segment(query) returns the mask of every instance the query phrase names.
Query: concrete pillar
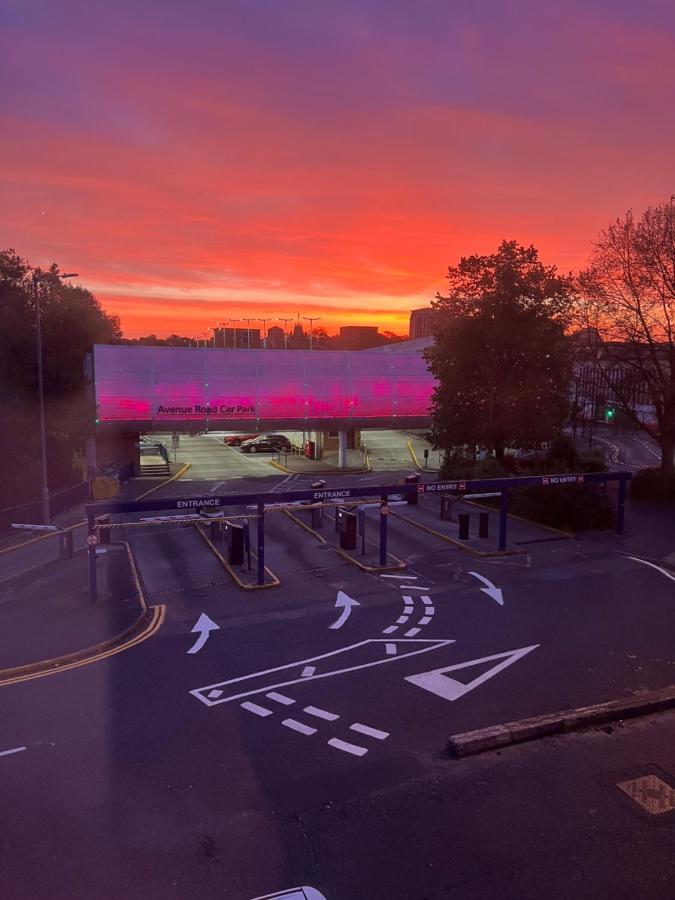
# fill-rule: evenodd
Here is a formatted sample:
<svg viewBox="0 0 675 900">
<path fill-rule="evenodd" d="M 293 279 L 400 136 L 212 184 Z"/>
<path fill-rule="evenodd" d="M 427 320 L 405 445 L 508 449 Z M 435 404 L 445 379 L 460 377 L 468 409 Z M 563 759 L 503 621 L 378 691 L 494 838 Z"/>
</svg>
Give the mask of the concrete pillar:
<svg viewBox="0 0 675 900">
<path fill-rule="evenodd" d="M 347 467 L 347 457 L 348 435 L 348 431 L 338 431 L 338 468 L 342 469 Z"/>
</svg>

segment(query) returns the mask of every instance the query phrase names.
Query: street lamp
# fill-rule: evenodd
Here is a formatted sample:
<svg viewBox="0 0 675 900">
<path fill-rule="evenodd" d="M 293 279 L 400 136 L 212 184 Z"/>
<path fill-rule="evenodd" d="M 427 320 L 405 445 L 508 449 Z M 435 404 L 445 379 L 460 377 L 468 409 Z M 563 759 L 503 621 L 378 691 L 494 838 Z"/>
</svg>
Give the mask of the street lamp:
<svg viewBox="0 0 675 900">
<path fill-rule="evenodd" d="M 288 323 L 294 320 L 291 318 L 281 318 L 277 321 L 281 321 L 284 325 L 284 350 L 287 350 L 287 323 Z"/>
<path fill-rule="evenodd" d="M 261 322 L 263 326 L 263 341 L 264 349 L 267 349 L 267 345 L 266 332 L 265 326 L 267 322 L 271 321 L 271 318 L 260 318 L 256 320 Z"/>
<path fill-rule="evenodd" d="M 65 273 L 61 274 L 49 273 L 33 273 L 32 280 L 33 295 L 36 312 L 36 343 L 40 421 L 42 483 L 43 481 L 42 493 L 43 524 L 50 524 L 50 500 L 48 484 L 45 417 L 43 371 L 40 294 L 39 289 L 40 282 L 47 281 L 55 277 L 63 280 L 69 278 L 77 277 L 78 273 Z"/>
<path fill-rule="evenodd" d="M 320 320 L 323 317 L 308 317 L 302 316 L 303 319 L 310 322 L 310 339 L 309 346 L 310 352 L 313 348 L 313 322 Z"/>
<path fill-rule="evenodd" d="M 242 321 L 246 322 L 247 326 L 247 349 L 251 350 L 250 349 L 250 322 L 256 319 L 252 317 L 250 318 L 243 318 Z"/>
<path fill-rule="evenodd" d="M 236 323 L 242 320 L 238 318 L 234 318 L 230 320 L 232 323 L 234 327 L 233 328 L 233 349 L 236 349 Z"/>
</svg>

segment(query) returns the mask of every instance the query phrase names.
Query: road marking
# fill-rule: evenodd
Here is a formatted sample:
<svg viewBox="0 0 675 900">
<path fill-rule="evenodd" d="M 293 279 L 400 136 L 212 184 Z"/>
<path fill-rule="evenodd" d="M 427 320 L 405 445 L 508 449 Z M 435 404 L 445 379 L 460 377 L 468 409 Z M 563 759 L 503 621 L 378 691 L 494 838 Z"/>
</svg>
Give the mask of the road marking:
<svg viewBox="0 0 675 900">
<path fill-rule="evenodd" d="M 405 637 L 411 638 L 416 636 L 420 631 L 420 627 L 414 627 L 405 632 Z"/>
<path fill-rule="evenodd" d="M 656 564 L 646 560 L 633 556 L 629 556 L 630 559 L 655 569 L 668 578 L 673 581 L 675 581 L 675 576 L 669 572 L 664 568 Z"/>
<path fill-rule="evenodd" d="M 346 742 L 336 738 L 332 738 L 327 741 L 328 745 L 340 750 L 356 756 L 363 756 L 368 752 L 367 748 Z"/>
<path fill-rule="evenodd" d="M 529 653 L 541 645 L 532 645 L 527 647 L 508 651 L 468 661 L 406 677 L 405 680 L 446 700 L 453 701 L 458 699 L 477 687 Z M 470 682 L 464 683 L 447 676 L 445 673 L 480 665 L 495 660 L 503 661 L 487 670 Z"/>
<path fill-rule="evenodd" d="M 248 701 L 241 703 L 241 707 L 257 715 L 262 717 L 266 717 L 273 714 L 272 711 L 255 703 Z"/>
<path fill-rule="evenodd" d="M 340 629 L 345 623 L 349 617 L 353 606 L 360 605 L 357 601 L 341 590 L 338 590 L 337 597 L 335 604 L 336 608 L 342 608 L 342 611 L 337 620 L 327 627 L 334 630 Z"/>
<path fill-rule="evenodd" d="M 413 585 L 401 585 L 400 588 L 402 590 L 413 590 L 428 591 L 432 589 L 428 587 L 420 587 Z"/>
<path fill-rule="evenodd" d="M 418 625 L 422 626 L 430 623 L 432 617 L 427 615 L 428 616 L 424 616 L 419 620 Z"/>
<path fill-rule="evenodd" d="M 397 648 L 395 643 L 386 643 L 385 646 L 386 653 L 389 655 L 395 655 L 397 652 Z"/>
<path fill-rule="evenodd" d="M 339 715 L 327 711 L 310 705 L 306 707 L 302 710 L 306 713 L 328 721 L 334 721 L 339 719 Z"/>
<path fill-rule="evenodd" d="M 220 626 L 215 623 L 212 619 L 203 612 L 199 617 L 196 623 L 191 630 L 192 634 L 199 632 L 199 636 L 194 644 L 187 652 L 189 654 L 194 654 L 200 651 L 208 639 L 211 631 L 220 629 Z"/>
<path fill-rule="evenodd" d="M 396 624 L 399 625 L 406 623 L 409 619 L 409 615 L 402 615 L 396 620 Z"/>
<path fill-rule="evenodd" d="M 384 574 L 379 577 L 400 580 L 416 580 L 418 576 L 406 575 L 402 575 Z"/>
<path fill-rule="evenodd" d="M 408 606 L 404 607 L 404 614 L 410 615 L 413 611 L 413 606 Z"/>
<path fill-rule="evenodd" d="M 289 719 L 282 720 L 281 724 L 299 733 L 306 735 L 311 735 L 316 733 L 317 729 L 307 725 L 294 719 L 289 718 Z"/>
<path fill-rule="evenodd" d="M 419 598 L 423 601 L 421 602 L 425 605 L 429 605 L 433 603 L 430 596 L 426 595 Z"/>
<path fill-rule="evenodd" d="M 274 675 L 283 672 L 296 672 L 301 665 L 319 660 L 324 660 L 372 645 L 380 645 L 387 642 L 382 639 L 369 639 L 314 657 L 212 684 L 193 689 L 189 692 L 207 706 L 211 707 L 261 693 L 265 693 L 294 684 L 336 676 L 399 660 L 440 649 L 455 643 L 455 639 L 419 639 L 409 641 L 403 638 L 395 640 L 398 648 L 401 644 L 404 651 L 391 658 L 377 658 L 371 661 L 349 666 L 331 671 L 312 674 L 315 670 L 314 666 L 305 665 L 301 677 L 291 677 L 286 680 L 233 694 L 226 695 L 218 700 L 210 700 L 208 694 L 211 690 L 241 685 L 261 676 Z M 417 649 L 406 650 L 405 644 L 423 645 Z"/>
<path fill-rule="evenodd" d="M 286 705 L 291 705 L 295 703 L 295 700 L 277 692 L 272 691 L 272 692 L 266 694 L 267 697 L 281 704 Z"/>
<path fill-rule="evenodd" d="M 433 606 L 427 606 L 425 610 L 425 612 L 429 615 L 434 615 L 435 613 L 435 607 Z"/>
<path fill-rule="evenodd" d="M 221 481 L 212 487 L 209 491 L 209 493 L 214 493 L 221 488 L 226 486 L 226 483 Z"/>
<path fill-rule="evenodd" d="M 4 751 L 0 751 L 0 756 L 6 756 L 14 754 L 23 751 L 24 751 L 28 748 L 22 745 L 22 747 L 18 747 Z"/>
<path fill-rule="evenodd" d="M 479 589 L 496 601 L 499 605 L 503 606 L 504 604 L 502 590 L 494 585 L 489 579 L 476 572 L 471 571 L 467 573 L 476 578 L 486 586 Z"/>
<path fill-rule="evenodd" d="M 395 625 L 391 625 L 384 629 L 383 629 L 382 633 L 385 634 L 391 634 L 397 631 L 399 627 Z"/>
<path fill-rule="evenodd" d="M 352 730 L 377 739 L 380 740 L 384 740 L 390 736 L 390 733 L 359 723 L 355 723 L 350 726 L 350 730 Z"/>
</svg>

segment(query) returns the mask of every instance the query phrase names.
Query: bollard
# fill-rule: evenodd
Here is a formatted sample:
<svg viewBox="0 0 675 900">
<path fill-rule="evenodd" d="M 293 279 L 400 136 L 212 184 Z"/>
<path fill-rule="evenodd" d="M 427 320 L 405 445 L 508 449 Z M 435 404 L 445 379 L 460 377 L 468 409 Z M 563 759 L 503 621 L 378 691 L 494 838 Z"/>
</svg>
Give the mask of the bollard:
<svg viewBox="0 0 675 900">
<path fill-rule="evenodd" d="M 111 529 L 106 527 L 102 527 L 98 529 L 99 543 L 102 545 L 106 545 L 110 544 L 111 534 Z M 110 525 L 110 514 L 98 516 L 96 521 L 100 525 Z"/>
<path fill-rule="evenodd" d="M 98 598 L 104 600 L 109 598 L 109 551 L 104 548 L 96 548 L 95 553 L 97 573 L 98 593 Z"/>
<path fill-rule="evenodd" d="M 443 521 L 452 521 L 452 506 L 454 498 L 447 494 L 441 494 L 441 501 L 440 516 Z"/>
<path fill-rule="evenodd" d="M 59 559 L 71 559 L 73 555 L 73 534 L 71 530 L 65 530 L 59 533 Z"/>
<path fill-rule="evenodd" d="M 232 565 L 243 565 L 245 553 L 245 540 L 244 525 L 227 522 L 224 525 L 224 537 L 227 544 L 227 556 L 228 562 Z"/>
<path fill-rule="evenodd" d="M 459 540 L 465 540 L 469 539 L 469 530 L 470 514 L 466 513 L 458 513 L 459 533 Z"/>
<path fill-rule="evenodd" d="M 356 549 L 357 539 L 357 517 L 355 512 L 343 507 L 336 507 L 336 522 L 340 536 L 340 548 L 344 550 L 351 550 Z"/>
<path fill-rule="evenodd" d="M 489 535 L 489 512 L 479 512 L 479 538 L 487 539 Z"/>
<path fill-rule="evenodd" d="M 224 540 L 224 525 L 223 521 L 212 520 L 210 523 L 211 539 L 214 543 L 218 541 Z"/>
<path fill-rule="evenodd" d="M 406 497 L 408 505 L 418 505 L 418 497 L 417 486 L 420 481 L 420 476 L 416 473 L 412 473 L 405 476 L 404 482 L 407 487 L 411 485 L 415 487 L 414 493 L 412 490 L 406 491 Z"/>
</svg>

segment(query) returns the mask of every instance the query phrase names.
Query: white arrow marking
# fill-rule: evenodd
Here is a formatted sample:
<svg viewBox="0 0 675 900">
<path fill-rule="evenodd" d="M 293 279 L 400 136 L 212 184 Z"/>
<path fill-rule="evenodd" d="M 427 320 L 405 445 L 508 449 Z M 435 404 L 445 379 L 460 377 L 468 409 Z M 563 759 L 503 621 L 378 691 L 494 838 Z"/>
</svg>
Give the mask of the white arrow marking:
<svg viewBox="0 0 675 900">
<path fill-rule="evenodd" d="M 192 633 L 200 632 L 198 639 L 194 644 L 186 653 L 195 654 L 202 648 L 208 639 L 212 630 L 219 630 L 220 627 L 212 620 L 206 614 L 202 613 L 191 630 Z"/>
<path fill-rule="evenodd" d="M 653 563 L 647 560 L 632 556 L 628 556 L 632 560 L 638 562 L 655 569 L 668 578 L 673 581 L 675 581 L 675 576 L 669 572 L 664 568 Z"/>
<path fill-rule="evenodd" d="M 351 606 L 360 605 L 358 602 L 342 591 L 338 591 L 335 606 L 343 608 L 339 617 L 334 623 L 329 626 L 329 629 L 339 629 L 344 625 L 351 613 Z"/>
<path fill-rule="evenodd" d="M 475 572 L 469 572 L 468 574 L 475 577 L 487 586 L 479 589 L 493 599 L 500 605 L 504 605 L 502 590 L 494 585 L 491 581 L 480 574 Z"/>
<path fill-rule="evenodd" d="M 527 647 L 488 656 L 406 677 L 405 680 L 435 694 L 440 697 L 449 701 L 453 701 L 458 699 L 485 682 L 538 647 L 540 645 L 532 645 Z M 460 682 L 444 673 L 460 670 L 496 660 L 502 660 L 468 683 Z"/>
</svg>

